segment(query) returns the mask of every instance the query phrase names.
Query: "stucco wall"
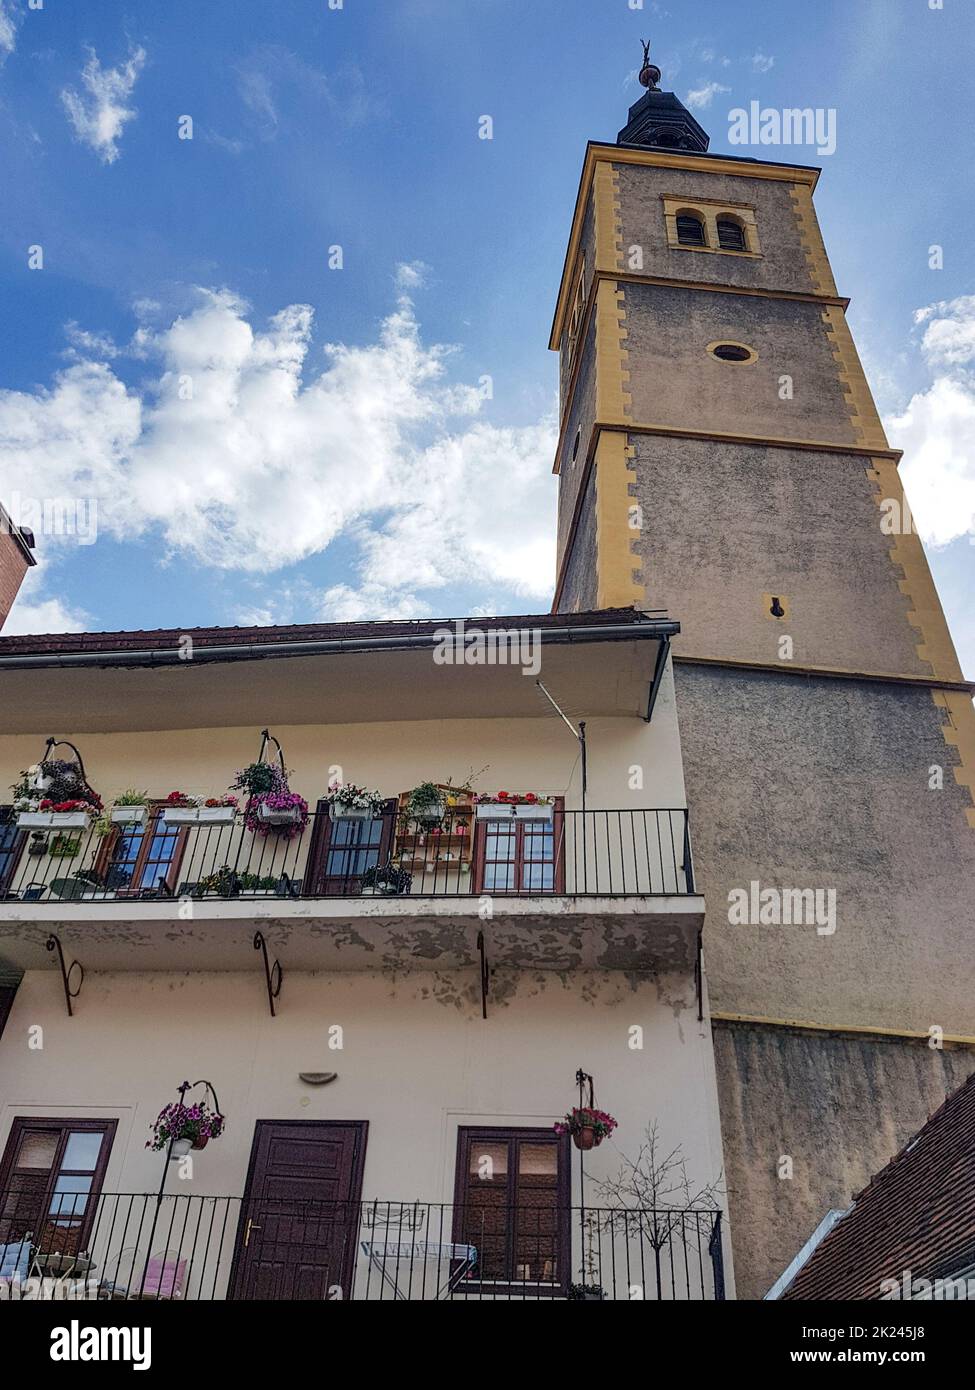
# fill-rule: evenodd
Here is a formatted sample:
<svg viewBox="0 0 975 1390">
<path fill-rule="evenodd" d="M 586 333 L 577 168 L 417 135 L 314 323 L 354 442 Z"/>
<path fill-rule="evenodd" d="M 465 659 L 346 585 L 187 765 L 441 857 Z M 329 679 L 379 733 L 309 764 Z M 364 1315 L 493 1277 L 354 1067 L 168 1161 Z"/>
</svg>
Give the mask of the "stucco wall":
<svg viewBox="0 0 975 1390">
<path fill-rule="evenodd" d="M 876 486 L 868 477 L 869 460 L 859 456 L 631 435 L 628 442 L 635 448 L 635 492 L 644 512 L 644 527 L 637 541 L 643 557 L 648 606 L 668 609 L 680 617 L 682 631 L 674 646 L 679 654 L 777 663 L 779 638 L 784 632 L 793 638 L 795 664 L 920 676 L 931 673 L 916 651 L 921 635 L 907 621 L 912 602 L 898 587 L 903 575 L 891 556 L 891 537 L 882 533 Z M 788 608 L 786 619 L 772 619 L 764 594 L 781 595 Z"/>
<path fill-rule="evenodd" d="M 616 164 L 624 254 L 634 245 L 644 248 L 643 274 L 706 282 L 807 293 L 816 290 L 804 250 L 790 182 L 681 170 Z M 668 246 L 662 199 L 666 197 L 697 198 L 754 206 L 762 254 L 760 259 L 673 249 Z"/>
<path fill-rule="evenodd" d="M 369 1121 L 363 1192 L 364 1200 L 453 1202 L 458 1125 L 549 1126 L 578 1099 L 574 1075 L 580 1065 L 596 1077 L 596 1100 L 619 1119 L 618 1135 L 586 1158 L 589 1178 L 612 1176 L 623 1152 L 635 1157 L 646 1125 L 657 1119 L 664 1152 L 681 1145 L 692 1183 L 718 1181 L 722 1168 L 710 1030 L 698 1022 L 693 983 L 689 976 L 639 980 L 588 972 L 503 976 L 485 1022 L 473 973 L 393 975 L 375 972 L 340 976 L 286 974 L 277 1019 L 269 1017 L 261 975 L 89 975 L 71 1020 L 65 1014 L 55 971 L 29 972 L 20 988 L 0 1048 L 0 1148 L 15 1115 L 118 1117 L 119 1127 L 105 1182 L 105 1191 L 152 1192 L 159 1182 L 161 1158 L 144 1148 L 149 1124 L 183 1078 L 207 1077 L 214 1085 L 229 1124 L 225 1135 L 195 1157 L 191 1179 L 170 1178 L 170 1190 L 197 1194 L 242 1194 L 256 1119 Z M 321 1089 L 300 1082 L 299 1071 L 337 1071 L 339 1079 Z M 43 1049 L 28 1048 L 28 1029 L 43 1027 Z M 342 1028 L 342 1049 L 329 1048 L 330 1028 Z M 643 1049 L 630 1046 L 634 1025 L 643 1029 Z M 578 1163 L 573 1163 L 573 1200 L 578 1201 Z"/>
<path fill-rule="evenodd" d="M 327 791 L 331 768 L 341 768 L 343 779 L 393 796 L 425 780 L 463 782 L 471 772 L 479 773 L 476 790 L 532 790 L 566 796 L 570 808 L 579 805 L 578 746 L 554 712 L 536 719 L 412 721 L 404 724 L 274 726 L 293 773 L 290 786 L 313 803 Z M 208 796 L 226 789 L 237 769 L 257 757 L 260 738 L 252 727 L 110 734 L 57 732 L 80 746 L 91 784 L 105 801 L 130 786 L 160 797 L 175 789 Z M 667 672 L 651 725 L 638 718 L 593 718 L 589 723 L 589 806 L 616 809 L 683 806 L 683 783 L 671 671 Z M 41 757 L 46 729 L 34 735 L 0 737 L 0 786 L 6 790 L 21 770 Z M 637 792 L 629 786 L 629 768 L 636 763 L 645 769 L 644 787 Z"/>
<path fill-rule="evenodd" d="M 765 1017 L 925 1031 L 934 1025 L 958 1035 L 975 1036 L 975 833 L 966 820 L 970 794 L 951 775 L 958 754 L 943 741 L 940 712 L 928 690 L 880 683 L 810 678 L 677 664 L 677 685 L 697 883 L 706 900 L 708 969 L 713 1009 Z M 756 881 L 767 887 L 836 890 L 836 933 L 819 935 L 815 925 L 730 925 L 728 893 Z M 943 789 L 929 790 L 930 768 L 943 767 Z"/>
<path fill-rule="evenodd" d="M 921 1044 L 715 1023 L 714 1035 L 738 1293 L 739 1298 L 761 1298 L 788 1265 L 830 1208 L 845 1209 L 873 1175 L 889 1161 L 942 1103 L 975 1069 L 975 1049 L 937 1050 Z M 792 1177 L 779 1177 L 782 1158 L 792 1159 Z"/>
<path fill-rule="evenodd" d="M 819 304 L 628 283 L 623 285 L 626 318 L 629 384 L 634 422 L 727 433 L 851 444 L 857 442 L 831 341 Z M 706 350 L 712 342 L 744 343 L 758 353 L 758 360 L 748 365 L 717 360 Z M 793 399 L 780 399 L 780 379 L 785 374 L 793 379 Z"/>
<path fill-rule="evenodd" d="M 590 475 L 577 527 L 573 537 L 566 565 L 565 575 L 559 603 L 559 611 L 567 612 L 593 610 L 597 604 L 597 562 L 595 493 L 596 471 L 595 467 Z"/>
<path fill-rule="evenodd" d="M 581 360 L 564 429 L 559 457 L 558 556 L 561 561 L 568 538 L 579 490 L 583 479 L 595 415 L 597 358 L 595 342 L 596 332 L 596 315 L 591 320 L 585 340 L 580 346 Z M 579 434 L 579 446 L 574 462 L 572 456 L 577 434 Z"/>
</svg>

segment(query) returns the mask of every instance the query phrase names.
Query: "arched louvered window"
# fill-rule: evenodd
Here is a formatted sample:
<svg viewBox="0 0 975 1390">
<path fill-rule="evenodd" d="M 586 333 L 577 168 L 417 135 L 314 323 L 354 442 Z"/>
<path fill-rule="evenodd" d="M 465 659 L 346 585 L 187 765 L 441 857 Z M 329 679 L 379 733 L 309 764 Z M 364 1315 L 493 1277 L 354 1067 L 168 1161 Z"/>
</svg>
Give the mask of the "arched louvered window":
<svg viewBox="0 0 975 1390">
<path fill-rule="evenodd" d="M 743 251 L 747 249 L 745 241 L 744 228 L 740 223 L 729 218 L 718 218 L 717 223 L 717 230 L 720 249 L 730 251 Z"/>
<path fill-rule="evenodd" d="M 683 245 L 704 247 L 706 243 L 704 224 L 700 218 L 690 213 L 682 213 L 677 216 L 676 221 L 678 242 Z"/>
</svg>

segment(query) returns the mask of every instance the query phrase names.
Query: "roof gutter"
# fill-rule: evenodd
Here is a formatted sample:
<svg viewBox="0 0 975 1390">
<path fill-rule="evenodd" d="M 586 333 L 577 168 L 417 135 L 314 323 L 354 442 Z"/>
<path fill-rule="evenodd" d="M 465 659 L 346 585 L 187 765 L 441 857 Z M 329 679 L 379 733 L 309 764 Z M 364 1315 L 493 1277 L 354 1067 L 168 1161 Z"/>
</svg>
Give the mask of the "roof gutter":
<svg viewBox="0 0 975 1390">
<path fill-rule="evenodd" d="M 198 646 L 189 659 L 183 647 L 25 654 L 0 656 L 0 670 L 100 667 L 115 666 L 166 666 L 186 664 L 188 658 L 194 665 L 213 662 L 334 654 L 346 654 L 428 649 L 443 642 L 443 634 L 452 630 L 446 621 L 442 628 L 428 633 L 375 637 L 340 638 L 264 643 L 247 643 Z M 495 627 L 478 629 L 473 623 L 469 631 L 485 633 L 534 632 L 544 645 L 654 639 L 667 641 L 681 632 L 679 622 L 667 620 L 646 620 L 634 623 L 618 623 L 533 629 L 527 626 L 510 629 Z"/>
</svg>

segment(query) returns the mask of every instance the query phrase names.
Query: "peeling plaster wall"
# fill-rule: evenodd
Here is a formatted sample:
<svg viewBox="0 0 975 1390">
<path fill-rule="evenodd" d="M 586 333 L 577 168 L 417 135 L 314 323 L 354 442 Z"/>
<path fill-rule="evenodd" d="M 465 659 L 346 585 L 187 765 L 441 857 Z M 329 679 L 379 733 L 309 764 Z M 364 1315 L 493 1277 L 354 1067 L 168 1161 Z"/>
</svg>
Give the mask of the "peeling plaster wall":
<svg viewBox="0 0 975 1390">
<path fill-rule="evenodd" d="M 340 975 L 286 973 L 277 1018 L 269 1017 L 262 974 L 92 974 L 86 977 L 73 1020 L 66 1016 L 56 971 L 32 971 L 20 986 L 0 1047 L 0 1150 L 15 1115 L 117 1117 L 121 1120 L 105 1183 L 105 1191 L 154 1191 L 161 1159 L 144 1148 L 148 1125 L 185 1076 L 210 1078 L 229 1120 L 226 1135 L 195 1160 L 195 1178 L 186 1191 L 213 1194 L 242 1193 L 256 1119 L 369 1120 L 364 1199 L 452 1201 L 458 1124 L 549 1125 L 576 1100 L 574 1074 L 579 1065 L 596 1076 L 596 1097 L 619 1121 L 618 1142 L 606 1143 L 586 1161 L 589 1174 L 607 1176 L 618 1168 L 620 1151 L 635 1153 L 645 1125 L 656 1117 L 666 1149 L 681 1144 L 694 1182 L 716 1181 L 722 1168 L 710 1028 L 699 1023 L 691 975 L 654 978 L 591 972 L 497 972 L 492 980 L 489 1019 L 482 1020 L 475 971 L 402 975 L 377 971 Z M 299 1071 L 335 1070 L 339 1079 L 324 1088 L 309 1088 L 298 1080 Z M 28 1049 L 28 1028 L 43 1026 L 43 1050 Z M 343 1028 L 343 1049 L 328 1049 L 329 1028 Z M 632 1026 L 644 1029 L 643 1050 L 629 1047 Z"/>
<path fill-rule="evenodd" d="M 975 1070 L 975 1049 L 935 1050 L 921 1044 L 716 1023 L 714 1032 L 738 1297 L 762 1298 L 831 1208 L 846 1209 L 857 1192 L 896 1154 L 946 1098 Z M 793 1178 L 778 1177 L 782 1157 L 793 1159 Z"/>
</svg>

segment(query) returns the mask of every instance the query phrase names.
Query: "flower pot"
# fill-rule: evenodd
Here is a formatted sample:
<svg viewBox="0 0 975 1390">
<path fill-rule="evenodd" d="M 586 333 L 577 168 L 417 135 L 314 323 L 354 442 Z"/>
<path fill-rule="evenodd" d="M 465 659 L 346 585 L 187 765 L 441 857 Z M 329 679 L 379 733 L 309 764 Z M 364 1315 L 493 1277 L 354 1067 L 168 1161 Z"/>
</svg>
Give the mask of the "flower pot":
<svg viewBox="0 0 975 1390">
<path fill-rule="evenodd" d="M 209 1135 L 202 1135 L 191 1142 L 192 1149 L 198 1151 L 204 1149 L 209 1141 Z"/>
<path fill-rule="evenodd" d="M 17 812 L 17 824 L 19 828 L 47 828 L 82 829 L 88 827 L 90 818 L 86 811 L 57 812 L 49 811 L 48 812 Z"/>
<path fill-rule="evenodd" d="M 409 819 L 423 825 L 439 824 L 446 815 L 446 806 L 441 802 L 428 803 L 421 807 L 413 809 L 409 812 Z"/>
<path fill-rule="evenodd" d="M 169 1157 L 171 1162 L 183 1158 L 187 1156 L 193 1147 L 193 1141 L 188 1138 L 174 1140 L 171 1146 Z"/>
<path fill-rule="evenodd" d="M 193 807 L 182 807 L 168 806 L 163 808 L 162 819 L 168 824 L 180 825 L 185 824 L 195 824 L 199 822 L 200 816 L 199 808 Z"/>
<path fill-rule="evenodd" d="M 300 808 L 296 806 L 278 809 L 270 808 L 267 804 L 262 802 L 258 808 L 258 820 L 269 825 L 283 825 L 294 824 L 298 822 L 300 813 Z"/>
<path fill-rule="evenodd" d="M 513 818 L 514 810 L 514 805 L 510 803 L 479 803 L 476 809 L 476 819 L 494 819 Z"/>
<path fill-rule="evenodd" d="M 144 805 L 127 805 L 125 806 L 112 806 L 110 813 L 110 820 L 112 824 L 121 825 L 132 825 L 145 826 L 148 820 L 148 807 Z"/>
<path fill-rule="evenodd" d="M 334 821 L 341 819 L 365 820 L 374 818 L 375 812 L 373 806 L 363 807 L 356 807 L 344 806 L 333 802 L 329 804 L 328 810 L 330 819 Z"/>
<path fill-rule="evenodd" d="M 224 807 L 200 807 L 198 811 L 198 820 L 200 824 L 232 825 L 236 815 L 236 808 L 231 806 Z"/>
<path fill-rule="evenodd" d="M 516 819 L 543 820 L 549 821 L 553 820 L 553 806 L 549 803 L 527 803 L 515 805 L 514 812 Z"/>
<path fill-rule="evenodd" d="M 577 1129 L 572 1132 L 572 1140 L 577 1149 L 584 1151 L 588 1151 L 597 1146 L 599 1141 L 597 1137 L 595 1128 L 591 1126 L 584 1126 Z"/>
</svg>

